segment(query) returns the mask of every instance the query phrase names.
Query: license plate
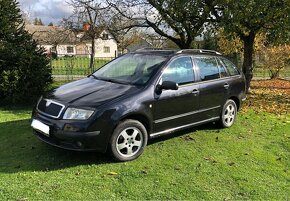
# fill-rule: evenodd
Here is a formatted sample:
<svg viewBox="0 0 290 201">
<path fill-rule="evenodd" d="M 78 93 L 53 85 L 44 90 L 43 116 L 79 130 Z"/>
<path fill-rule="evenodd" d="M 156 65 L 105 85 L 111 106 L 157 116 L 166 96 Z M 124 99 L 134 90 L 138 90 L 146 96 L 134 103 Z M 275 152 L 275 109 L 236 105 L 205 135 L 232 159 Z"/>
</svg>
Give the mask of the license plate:
<svg viewBox="0 0 290 201">
<path fill-rule="evenodd" d="M 31 127 L 40 132 L 46 135 L 47 136 L 49 136 L 50 127 L 41 122 L 37 120 L 33 119 L 32 124 L 31 122 Z"/>
</svg>

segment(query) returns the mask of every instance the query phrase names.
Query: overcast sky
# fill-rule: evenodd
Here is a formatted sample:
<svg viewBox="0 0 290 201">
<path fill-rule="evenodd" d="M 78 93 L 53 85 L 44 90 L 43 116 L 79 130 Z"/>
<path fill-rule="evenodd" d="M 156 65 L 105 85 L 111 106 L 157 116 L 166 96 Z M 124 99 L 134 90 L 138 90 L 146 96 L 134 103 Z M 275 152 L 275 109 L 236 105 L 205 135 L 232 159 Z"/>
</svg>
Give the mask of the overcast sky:
<svg viewBox="0 0 290 201">
<path fill-rule="evenodd" d="M 25 13 L 29 14 L 29 16 L 32 22 L 36 17 L 42 19 L 43 23 L 47 25 L 48 23 L 52 22 L 55 24 L 59 23 L 62 19 L 62 18 L 67 17 L 71 15 L 73 9 L 66 3 L 66 0 L 18 0 L 20 4 L 21 8 Z"/>
</svg>

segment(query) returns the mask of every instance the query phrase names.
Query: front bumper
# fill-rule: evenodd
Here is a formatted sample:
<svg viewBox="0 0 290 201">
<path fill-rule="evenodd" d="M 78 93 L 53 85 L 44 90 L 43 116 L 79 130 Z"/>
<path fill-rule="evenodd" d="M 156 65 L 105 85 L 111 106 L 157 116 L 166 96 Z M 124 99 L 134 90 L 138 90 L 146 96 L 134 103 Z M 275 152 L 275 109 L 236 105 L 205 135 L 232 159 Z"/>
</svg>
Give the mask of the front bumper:
<svg viewBox="0 0 290 201">
<path fill-rule="evenodd" d="M 61 148 L 69 150 L 80 151 L 91 151 L 106 152 L 108 141 L 108 133 L 104 132 L 104 130 L 94 130 L 90 129 L 91 122 L 76 122 L 78 121 L 73 122 L 68 120 L 53 119 L 45 116 L 34 111 L 32 116 L 32 120 L 33 119 L 37 120 L 46 125 L 50 127 L 49 135 L 45 134 L 38 130 L 33 129 L 33 133 L 41 140 L 50 145 Z M 77 131 L 69 131 L 65 130 L 65 126 L 69 124 L 70 125 L 74 125 L 80 129 Z"/>
<path fill-rule="evenodd" d="M 33 133 L 41 140 L 46 143 L 56 147 L 68 150 L 79 151 L 99 151 L 104 152 L 102 146 L 97 146 L 97 144 L 100 133 L 99 131 L 93 132 L 84 133 L 82 132 L 62 132 L 50 134 L 50 136 L 45 135 L 37 130 L 33 130 Z"/>
</svg>

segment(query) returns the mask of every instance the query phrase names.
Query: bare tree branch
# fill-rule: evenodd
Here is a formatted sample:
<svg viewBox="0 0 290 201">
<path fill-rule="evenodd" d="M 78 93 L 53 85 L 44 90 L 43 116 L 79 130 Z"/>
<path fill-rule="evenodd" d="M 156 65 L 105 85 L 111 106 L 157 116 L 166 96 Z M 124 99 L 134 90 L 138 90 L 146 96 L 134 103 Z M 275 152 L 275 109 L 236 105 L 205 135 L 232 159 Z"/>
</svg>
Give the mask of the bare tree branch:
<svg viewBox="0 0 290 201">
<path fill-rule="evenodd" d="M 190 48 L 194 38 L 202 33 L 206 24 L 215 21 L 213 17 L 214 15 L 218 15 L 218 8 L 216 5 L 215 0 L 187 0 L 183 1 L 167 0 L 139 0 L 135 1 L 129 0 L 107 0 L 108 4 L 116 11 L 119 16 L 119 20 L 122 21 L 121 25 L 125 25 L 119 27 L 119 30 L 123 28 L 126 29 L 134 27 L 142 27 L 140 28 L 148 27 L 152 28 L 157 34 L 170 40 L 177 44 L 181 48 Z"/>
</svg>

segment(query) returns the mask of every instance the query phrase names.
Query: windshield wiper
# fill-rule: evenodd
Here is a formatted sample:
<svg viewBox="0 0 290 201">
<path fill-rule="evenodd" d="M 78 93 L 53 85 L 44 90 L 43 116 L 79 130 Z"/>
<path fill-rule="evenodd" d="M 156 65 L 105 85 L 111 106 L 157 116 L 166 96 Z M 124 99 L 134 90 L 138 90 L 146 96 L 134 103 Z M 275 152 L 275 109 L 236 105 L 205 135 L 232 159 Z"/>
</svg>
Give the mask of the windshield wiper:
<svg viewBox="0 0 290 201">
<path fill-rule="evenodd" d="M 110 82 L 122 84 L 131 84 L 125 81 L 118 80 L 110 78 L 102 77 L 95 76 L 94 74 L 90 75 L 96 79 Z"/>
<path fill-rule="evenodd" d="M 99 79 L 93 74 L 89 75 L 91 76 L 95 79 Z"/>
</svg>

